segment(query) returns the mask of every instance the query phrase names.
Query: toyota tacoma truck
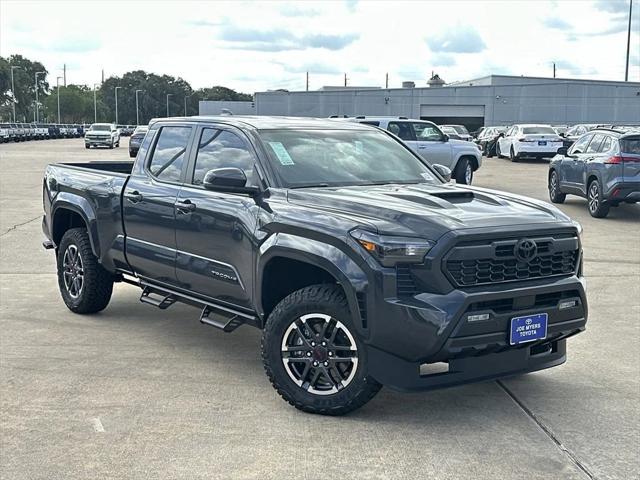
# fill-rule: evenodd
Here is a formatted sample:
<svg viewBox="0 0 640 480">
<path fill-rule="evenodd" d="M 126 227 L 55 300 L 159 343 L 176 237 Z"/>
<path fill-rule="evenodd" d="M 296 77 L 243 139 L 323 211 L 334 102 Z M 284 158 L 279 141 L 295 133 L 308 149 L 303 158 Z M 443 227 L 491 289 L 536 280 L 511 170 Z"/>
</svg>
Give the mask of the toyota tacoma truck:
<svg viewBox="0 0 640 480">
<path fill-rule="evenodd" d="M 46 169 L 43 186 L 45 247 L 56 252 L 58 286 L 65 306 L 77 314 L 93 314 L 108 307 L 114 282 L 124 282 L 141 288 L 140 300 L 163 311 L 179 301 L 197 307 L 201 323 L 229 332 L 245 324 L 262 329 L 262 360 L 268 377 L 279 394 L 296 408 L 313 413 L 336 415 L 350 412 L 372 399 L 383 385 L 403 391 L 427 390 L 546 369 L 565 363 L 567 339 L 585 329 L 587 310 L 579 226 L 550 204 L 512 194 L 448 182 L 452 171 L 440 165 L 430 165 L 393 134 L 368 125 L 316 119 L 220 116 L 157 119 L 151 122 L 135 161 L 51 164 Z"/>
</svg>

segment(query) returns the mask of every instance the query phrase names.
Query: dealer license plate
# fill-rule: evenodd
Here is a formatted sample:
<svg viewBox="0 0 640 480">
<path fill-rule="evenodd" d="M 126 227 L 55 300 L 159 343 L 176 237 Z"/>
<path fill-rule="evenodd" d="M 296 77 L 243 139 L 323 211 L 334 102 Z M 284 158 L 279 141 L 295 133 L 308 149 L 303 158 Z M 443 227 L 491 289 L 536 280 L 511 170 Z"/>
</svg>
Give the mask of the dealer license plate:
<svg viewBox="0 0 640 480">
<path fill-rule="evenodd" d="M 541 314 L 536 314 L 512 318 L 511 320 L 510 333 L 510 344 L 513 345 L 530 342 L 546 338 L 547 335 L 548 313 L 539 313 Z"/>
<path fill-rule="evenodd" d="M 547 141 L 538 141 L 538 145 L 541 146 L 545 146 L 547 145 Z"/>
</svg>

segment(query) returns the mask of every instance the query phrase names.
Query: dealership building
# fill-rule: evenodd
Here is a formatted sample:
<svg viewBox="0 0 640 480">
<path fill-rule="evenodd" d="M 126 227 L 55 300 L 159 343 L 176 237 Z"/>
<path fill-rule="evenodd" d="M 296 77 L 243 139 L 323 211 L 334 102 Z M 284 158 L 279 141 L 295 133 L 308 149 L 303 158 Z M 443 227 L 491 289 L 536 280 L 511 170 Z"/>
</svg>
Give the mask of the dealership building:
<svg viewBox="0 0 640 480">
<path fill-rule="evenodd" d="M 627 82 L 493 75 L 468 81 L 448 84 L 432 79 L 426 87 L 415 87 L 413 82 L 403 82 L 403 88 L 339 87 L 325 87 L 316 91 L 271 91 L 255 93 L 253 102 L 232 102 L 200 101 L 200 115 L 216 115 L 226 108 L 234 114 L 273 115 L 310 117 L 349 116 L 401 116 L 430 120 L 438 124 L 462 124 L 471 130 L 484 126 L 520 123 L 570 124 L 585 123 L 640 123 L 640 82 Z"/>
</svg>

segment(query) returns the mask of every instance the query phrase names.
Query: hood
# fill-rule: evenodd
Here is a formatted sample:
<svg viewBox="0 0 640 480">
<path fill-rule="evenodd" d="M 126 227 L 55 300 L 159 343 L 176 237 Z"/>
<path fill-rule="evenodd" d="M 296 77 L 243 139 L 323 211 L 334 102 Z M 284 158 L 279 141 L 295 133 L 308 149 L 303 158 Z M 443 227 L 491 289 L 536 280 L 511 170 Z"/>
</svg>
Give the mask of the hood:
<svg viewBox="0 0 640 480">
<path fill-rule="evenodd" d="M 475 187 L 448 184 L 438 185 L 419 184 L 413 185 L 392 185 L 297 189 L 288 191 L 288 201 L 293 204 L 344 217 L 349 216 L 373 226 L 381 233 L 425 237 L 435 240 L 448 231 L 471 228 L 517 226 L 567 221 L 571 220 L 556 208 L 544 202 L 516 195 Z"/>
<path fill-rule="evenodd" d="M 475 151 L 476 153 L 480 151 L 479 150 L 475 143 L 471 141 L 465 140 L 454 139 L 450 138 L 448 142 L 457 150 L 464 148 L 466 148 Z"/>
</svg>

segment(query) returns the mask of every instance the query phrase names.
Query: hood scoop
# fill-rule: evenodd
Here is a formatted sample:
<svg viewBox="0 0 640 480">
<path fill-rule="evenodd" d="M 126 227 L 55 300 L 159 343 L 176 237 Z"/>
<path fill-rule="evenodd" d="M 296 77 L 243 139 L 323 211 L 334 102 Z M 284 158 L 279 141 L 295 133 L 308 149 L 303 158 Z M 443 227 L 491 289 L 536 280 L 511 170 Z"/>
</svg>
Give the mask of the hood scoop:
<svg viewBox="0 0 640 480">
<path fill-rule="evenodd" d="M 423 191 L 413 194 L 405 192 L 394 192 L 386 193 L 386 195 L 396 198 L 429 206 L 445 208 L 453 204 L 459 204 L 472 202 L 475 196 L 474 192 L 455 190 L 457 191 L 438 190 L 436 191 Z M 448 205 L 445 205 L 436 199 L 445 200 Z M 428 196 L 424 196 L 425 192 Z"/>
</svg>

